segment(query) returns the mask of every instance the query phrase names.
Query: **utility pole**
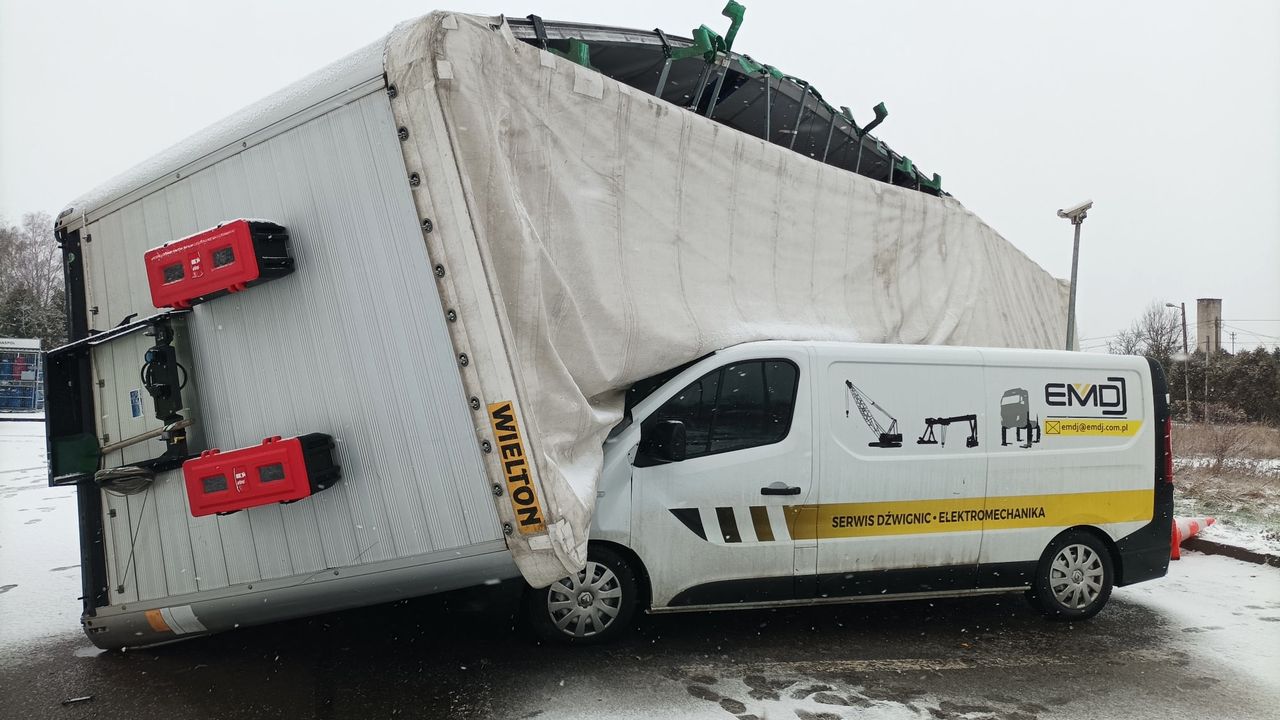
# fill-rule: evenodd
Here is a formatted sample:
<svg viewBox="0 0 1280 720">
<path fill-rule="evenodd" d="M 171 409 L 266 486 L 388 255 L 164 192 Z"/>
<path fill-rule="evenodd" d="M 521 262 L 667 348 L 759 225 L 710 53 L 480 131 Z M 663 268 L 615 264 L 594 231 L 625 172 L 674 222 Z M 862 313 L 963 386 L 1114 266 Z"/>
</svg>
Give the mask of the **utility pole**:
<svg viewBox="0 0 1280 720">
<path fill-rule="evenodd" d="M 1069 219 L 1074 227 L 1074 239 L 1066 340 L 1066 350 L 1072 350 L 1075 343 L 1075 322 L 1079 248 L 1080 244 L 1081 226 L 1087 216 L 1087 212 L 1092 206 L 1093 202 L 1089 200 L 1068 209 L 1059 209 L 1057 213 L 1058 217 Z"/>
<path fill-rule="evenodd" d="M 1210 344 L 1212 340 L 1212 336 L 1206 336 L 1206 356 L 1204 382 L 1204 394 L 1203 419 L 1207 424 L 1209 421 L 1209 377 L 1211 365 L 1211 357 Z"/>
<path fill-rule="evenodd" d="M 1230 334 L 1231 340 L 1231 351 L 1234 356 L 1236 349 L 1235 347 L 1236 332 L 1231 330 Z"/>
</svg>

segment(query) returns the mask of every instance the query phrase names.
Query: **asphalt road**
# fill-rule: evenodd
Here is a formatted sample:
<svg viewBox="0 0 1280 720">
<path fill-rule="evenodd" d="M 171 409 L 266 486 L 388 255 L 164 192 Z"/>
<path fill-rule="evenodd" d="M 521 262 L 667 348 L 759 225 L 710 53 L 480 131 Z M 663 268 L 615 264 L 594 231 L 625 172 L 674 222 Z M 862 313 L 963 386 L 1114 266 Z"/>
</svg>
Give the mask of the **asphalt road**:
<svg viewBox="0 0 1280 720">
<path fill-rule="evenodd" d="M 512 592 L 504 587 L 488 588 L 234 632 L 147 650 L 100 653 L 75 631 L 5 650 L 0 660 L 0 716 L 17 718 L 544 718 L 792 718 L 804 720 L 847 718 L 997 718 L 1004 720 L 1067 718 L 1274 718 L 1280 699 L 1280 570 L 1191 553 L 1164 580 L 1119 590 L 1103 613 L 1089 623 L 1046 623 L 1017 596 L 777 610 L 641 617 L 629 639 L 600 649 L 538 646 L 513 626 Z M 87 695 L 93 699 L 66 706 L 61 701 Z"/>
</svg>

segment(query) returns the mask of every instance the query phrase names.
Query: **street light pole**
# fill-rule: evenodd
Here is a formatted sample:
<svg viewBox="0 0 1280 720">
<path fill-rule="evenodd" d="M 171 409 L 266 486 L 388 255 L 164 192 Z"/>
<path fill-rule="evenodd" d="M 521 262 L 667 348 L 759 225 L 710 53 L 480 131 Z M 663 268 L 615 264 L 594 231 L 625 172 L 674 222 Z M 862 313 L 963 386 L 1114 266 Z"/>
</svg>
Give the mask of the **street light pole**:
<svg viewBox="0 0 1280 720">
<path fill-rule="evenodd" d="M 1190 397 L 1189 384 L 1189 353 L 1187 323 L 1186 316 L 1185 301 L 1176 306 L 1171 303 L 1166 303 L 1166 307 L 1171 308 L 1180 307 L 1181 312 L 1182 332 L 1184 351 L 1183 355 L 1184 373 L 1185 411 L 1187 423 L 1192 421 Z"/>
<path fill-rule="evenodd" d="M 1079 247 L 1080 245 L 1081 225 L 1087 216 L 1087 212 L 1092 206 L 1093 202 L 1089 200 L 1071 208 L 1058 210 L 1057 215 L 1062 218 L 1069 219 L 1074 227 L 1074 239 L 1066 340 L 1066 350 L 1072 350 L 1075 343 L 1076 323 L 1075 325 Z"/>
<path fill-rule="evenodd" d="M 1081 228 L 1083 217 L 1080 217 L 1081 221 L 1073 220 L 1074 230 L 1074 238 L 1070 290 L 1068 322 L 1066 341 L 1066 350 L 1073 350 L 1075 339 L 1076 324 L 1075 320 L 1078 270 L 1078 256 L 1079 252 Z"/>
</svg>

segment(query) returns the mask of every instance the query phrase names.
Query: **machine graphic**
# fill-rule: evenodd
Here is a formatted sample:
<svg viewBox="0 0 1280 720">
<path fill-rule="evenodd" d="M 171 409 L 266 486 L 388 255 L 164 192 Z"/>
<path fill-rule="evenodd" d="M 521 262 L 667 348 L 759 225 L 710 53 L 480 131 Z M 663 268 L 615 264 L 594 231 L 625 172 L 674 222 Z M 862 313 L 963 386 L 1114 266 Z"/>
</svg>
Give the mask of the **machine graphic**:
<svg viewBox="0 0 1280 720">
<path fill-rule="evenodd" d="M 877 437 L 877 441 L 868 443 L 869 447 L 897 448 L 902 446 L 903 437 L 898 428 L 898 421 L 887 411 L 868 396 L 850 381 L 845 381 L 848 393 L 845 399 L 846 409 L 846 417 L 850 417 L 850 397 L 857 408 L 864 421 L 873 434 Z M 890 423 L 887 432 L 871 411 L 868 404 L 880 412 Z"/>
<path fill-rule="evenodd" d="M 966 440 L 966 447 L 973 448 L 979 445 L 977 430 L 977 416 L 973 414 L 941 418 L 925 418 L 926 427 L 916 444 L 939 444 L 945 448 L 947 428 L 951 423 L 969 423 L 969 434 Z M 935 427 L 942 428 L 935 438 Z"/>
<path fill-rule="evenodd" d="M 1023 443 L 1023 432 L 1026 434 L 1025 443 L 1018 446 L 1026 449 L 1041 441 L 1041 430 L 1038 416 L 1034 421 L 1030 417 L 1029 392 L 1019 387 L 1004 391 L 1000 401 L 1001 429 L 1001 446 L 1008 446 L 1007 433 L 1008 429 L 1015 429 L 1015 443 Z"/>
</svg>

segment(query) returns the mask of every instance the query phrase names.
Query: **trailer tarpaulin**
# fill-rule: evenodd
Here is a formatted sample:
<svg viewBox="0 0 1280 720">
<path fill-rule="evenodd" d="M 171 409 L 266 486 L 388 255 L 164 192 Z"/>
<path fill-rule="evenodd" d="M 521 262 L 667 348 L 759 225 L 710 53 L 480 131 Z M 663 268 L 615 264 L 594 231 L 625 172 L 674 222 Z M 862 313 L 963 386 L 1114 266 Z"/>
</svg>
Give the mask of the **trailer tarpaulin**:
<svg viewBox="0 0 1280 720">
<path fill-rule="evenodd" d="M 501 513 L 512 528 L 508 544 L 528 581 L 543 586 L 583 564 L 605 438 L 624 412 L 624 391 L 630 384 L 720 348 L 760 339 L 828 339 L 870 342 L 1056 348 L 1065 331 L 1065 287 L 955 200 L 881 183 L 828 165 L 719 124 L 514 38 L 501 18 L 435 13 L 400 26 L 387 43 L 386 68 L 394 116 L 409 135 L 403 146 L 417 207 L 433 229 L 425 235 L 445 302 L 458 318 L 452 329 L 467 391 L 481 401 L 476 426 L 491 422 L 498 446 L 486 457 L 495 492 L 514 493 Z M 532 490 L 539 514 L 518 512 Z M 522 445 L 503 444 L 517 426 Z"/>
</svg>

